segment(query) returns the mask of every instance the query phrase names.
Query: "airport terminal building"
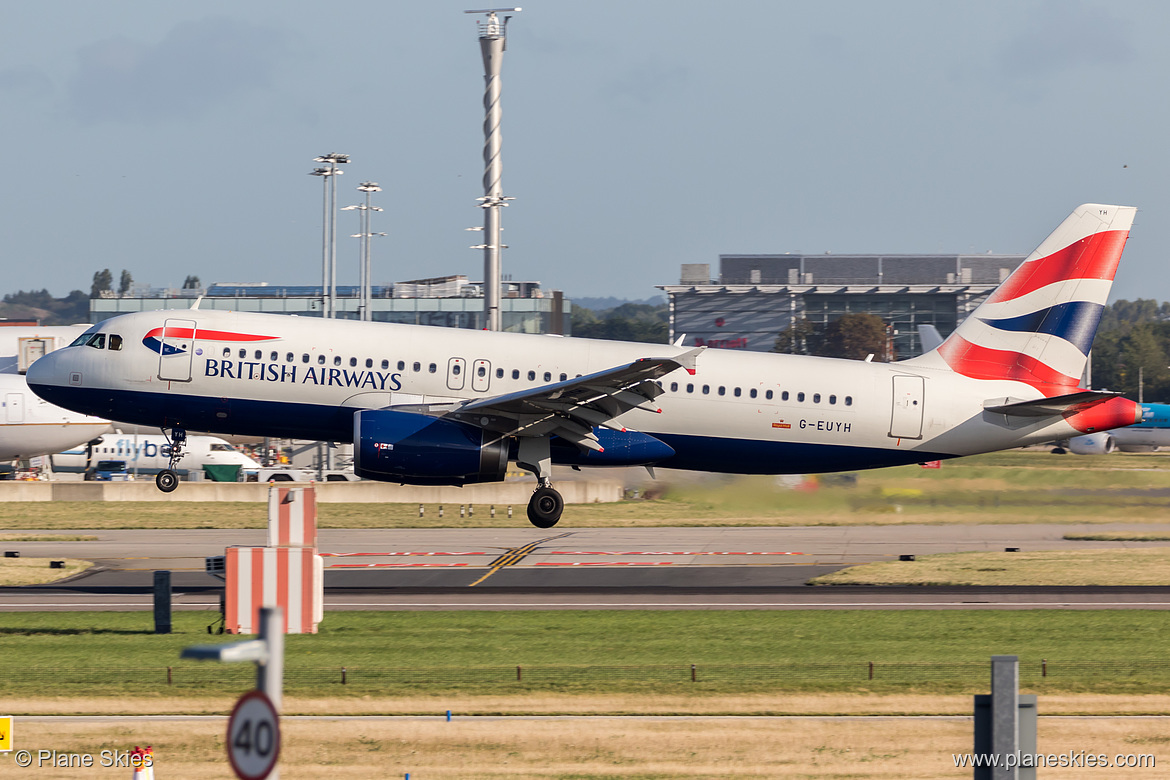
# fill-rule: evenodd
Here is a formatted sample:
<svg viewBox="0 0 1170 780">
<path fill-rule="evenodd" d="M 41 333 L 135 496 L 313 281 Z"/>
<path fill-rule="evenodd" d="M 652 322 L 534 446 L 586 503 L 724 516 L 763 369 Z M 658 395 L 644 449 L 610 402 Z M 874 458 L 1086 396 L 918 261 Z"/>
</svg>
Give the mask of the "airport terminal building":
<svg viewBox="0 0 1170 780">
<path fill-rule="evenodd" d="M 660 286 L 669 296 L 671 342 L 685 335 L 684 345 L 771 352 L 779 335 L 802 317 L 820 326 L 848 313 L 870 313 L 881 317 L 890 328 L 895 358 L 907 358 L 921 353 L 917 325 L 932 324 L 945 337 L 1025 259 L 1026 255 L 810 255 L 792 254 L 765 255 L 721 254 L 718 279 L 712 279 L 709 264 L 682 264 L 680 284 Z"/>
<path fill-rule="evenodd" d="M 322 308 L 322 287 L 261 283 L 213 284 L 207 287 L 182 289 L 138 287 L 124 296 L 111 292 L 90 301 L 90 322 L 98 322 L 121 313 L 154 310 L 187 309 L 201 296 L 200 308 L 311 316 L 320 316 Z M 370 317 L 374 321 L 475 329 L 484 328 L 482 284 L 469 282 L 465 276 L 458 275 L 400 282 L 392 285 L 373 286 Z M 500 304 L 503 330 L 507 332 L 568 334 L 571 306 L 559 290 L 545 293 L 538 282 L 505 281 L 502 285 Z M 342 319 L 360 319 L 360 291 L 357 286 L 337 285 L 337 318 Z"/>
</svg>

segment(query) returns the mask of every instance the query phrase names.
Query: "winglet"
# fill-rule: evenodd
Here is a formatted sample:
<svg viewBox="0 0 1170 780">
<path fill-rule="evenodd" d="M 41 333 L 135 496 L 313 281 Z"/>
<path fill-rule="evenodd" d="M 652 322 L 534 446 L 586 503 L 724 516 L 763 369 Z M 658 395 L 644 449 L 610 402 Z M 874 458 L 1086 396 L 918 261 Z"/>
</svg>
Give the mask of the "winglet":
<svg viewBox="0 0 1170 780">
<path fill-rule="evenodd" d="M 683 353 L 672 359 L 681 367 L 687 370 L 688 374 L 695 375 L 697 368 L 697 359 L 700 354 L 708 348 L 704 346 L 701 346 Z"/>
<path fill-rule="evenodd" d="M 672 346 L 679 347 L 683 347 L 685 339 L 687 335 L 686 333 L 682 333 L 672 342 Z"/>
</svg>

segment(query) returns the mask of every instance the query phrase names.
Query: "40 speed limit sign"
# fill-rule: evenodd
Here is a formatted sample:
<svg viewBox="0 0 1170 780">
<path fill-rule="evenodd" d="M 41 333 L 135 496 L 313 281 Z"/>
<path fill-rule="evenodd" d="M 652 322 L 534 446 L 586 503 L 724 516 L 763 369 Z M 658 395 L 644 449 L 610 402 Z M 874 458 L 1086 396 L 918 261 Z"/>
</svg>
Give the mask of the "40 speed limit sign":
<svg viewBox="0 0 1170 780">
<path fill-rule="evenodd" d="M 276 765 L 280 750 L 279 717 L 272 703 L 266 694 L 257 689 L 244 694 L 237 702 L 228 721 L 227 747 L 230 764 L 238 777 L 244 780 L 263 780 L 268 777 Z"/>
</svg>

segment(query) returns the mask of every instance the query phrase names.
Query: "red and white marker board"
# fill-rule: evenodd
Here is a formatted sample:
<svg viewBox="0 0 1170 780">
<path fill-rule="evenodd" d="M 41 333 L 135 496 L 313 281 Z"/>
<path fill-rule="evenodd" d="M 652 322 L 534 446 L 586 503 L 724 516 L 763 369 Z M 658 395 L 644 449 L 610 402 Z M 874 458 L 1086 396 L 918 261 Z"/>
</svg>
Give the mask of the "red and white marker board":
<svg viewBox="0 0 1170 780">
<path fill-rule="evenodd" d="M 231 634 L 255 634 L 259 628 L 258 610 L 262 606 L 280 606 L 284 616 L 284 634 L 317 633 L 317 625 L 323 618 L 323 560 L 313 547 L 228 547 L 225 551 L 226 586 L 225 591 L 225 631 Z"/>
</svg>

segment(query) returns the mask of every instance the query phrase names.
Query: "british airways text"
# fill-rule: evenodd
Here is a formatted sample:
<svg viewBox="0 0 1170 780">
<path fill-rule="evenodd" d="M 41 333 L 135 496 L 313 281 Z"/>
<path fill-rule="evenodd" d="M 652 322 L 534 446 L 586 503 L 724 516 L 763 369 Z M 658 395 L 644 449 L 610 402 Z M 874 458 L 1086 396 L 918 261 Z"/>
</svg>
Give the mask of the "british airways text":
<svg viewBox="0 0 1170 780">
<path fill-rule="evenodd" d="M 247 380 L 359 388 L 387 391 L 397 391 L 401 389 L 401 374 L 374 371 L 291 365 L 258 362 L 206 359 L 204 376 Z"/>
</svg>

